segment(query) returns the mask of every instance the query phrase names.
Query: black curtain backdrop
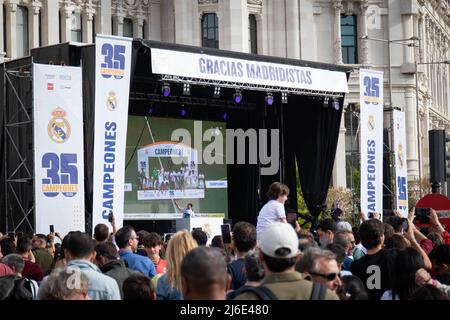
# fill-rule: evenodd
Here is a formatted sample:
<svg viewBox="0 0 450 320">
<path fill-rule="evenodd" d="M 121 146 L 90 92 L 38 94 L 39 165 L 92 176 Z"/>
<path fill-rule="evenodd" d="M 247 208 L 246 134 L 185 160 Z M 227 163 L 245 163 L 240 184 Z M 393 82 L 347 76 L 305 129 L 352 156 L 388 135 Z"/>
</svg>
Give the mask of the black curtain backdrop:
<svg viewBox="0 0 450 320">
<path fill-rule="evenodd" d="M 95 73 L 95 46 L 89 46 L 80 48 L 80 53 L 82 68 L 83 92 L 83 113 L 84 155 L 84 173 L 85 177 L 84 181 L 85 195 L 85 222 L 86 232 L 90 234 L 92 233 L 92 215 L 93 193 L 93 175 L 94 153 L 94 143 L 95 99 L 95 77 L 93 76 Z"/>
<path fill-rule="evenodd" d="M 292 106 L 287 108 L 288 120 L 288 139 L 291 139 L 290 144 L 293 148 L 296 157 L 299 170 L 300 181 L 304 199 L 310 213 L 315 217 L 319 215 L 326 198 L 331 178 L 334 162 L 339 134 L 340 124 L 342 112 L 342 107 L 335 111 L 330 102 L 326 109 L 323 105 L 324 97 L 317 98 L 297 96 L 291 96 Z M 342 99 L 339 104 L 342 106 Z"/>
</svg>

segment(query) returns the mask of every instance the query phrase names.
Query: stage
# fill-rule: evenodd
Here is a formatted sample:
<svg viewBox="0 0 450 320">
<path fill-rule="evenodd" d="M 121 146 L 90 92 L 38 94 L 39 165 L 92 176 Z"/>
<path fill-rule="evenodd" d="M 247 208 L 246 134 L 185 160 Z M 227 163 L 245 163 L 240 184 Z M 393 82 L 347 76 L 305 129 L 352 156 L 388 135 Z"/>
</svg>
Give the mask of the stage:
<svg viewBox="0 0 450 320">
<path fill-rule="evenodd" d="M 301 86 L 309 82 L 320 87 L 319 80 L 314 78 L 314 71 L 344 73 L 345 87 L 351 69 L 341 66 L 165 43 L 135 39 L 132 44 L 128 121 L 125 164 L 124 224 L 161 233 L 172 231 L 181 211 L 175 207 L 174 199 L 183 206 L 192 201 L 200 214 L 222 214 L 233 222 L 244 221 L 255 223 L 259 209 L 267 200 L 265 193 L 272 182 L 279 181 L 288 185 L 291 191 L 287 205 L 291 209 L 297 209 L 296 165 L 298 166 L 303 195 L 312 214 L 318 216 L 327 193 L 335 157 L 345 92 L 332 92 L 325 89 L 306 89 Z M 0 80 L 5 90 L 0 93 L 3 106 L 0 112 L 1 125 L 0 148 L 4 163 L 0 176 L 0 231 L 34 230 L 34 174 L 31 63 L 82 66 L 84 157 L 84 193 L 86 232 L 92 232 L 93 191 L 95 100 L 95 45 L 78 45 L 68 43 L 31 50 L 31 56 L 1 64 L 3 75 Z M 244 158 L 245 164 L 238 163 L 239 153 L 235 144 L 234 161 L 210 167 L 196 160 L 202 150 L 196 145 L 177 150 L 167 143 L 172 132 L 180 127 L 194 134 L 198 123 L 203 124 L 204 130 L 212 128 L 223 134 L 228 130 L 255 130 L 258 148 L 264 139 L 271 144 L 270 136 L 260 135 L 261 130 L 278 130 L 277 144 L 280 148 L 276 158 L 279 170 L 271 174 L 260 174 L 269 165 L 260 158 L 250 162 L 252 145 L 248 141 Z M 154 56 L 168 51 L 174 57 L 190 54 L 204 57 L 204 73 L 214 70 L 214 59 L 237 62 L 234 73 L 239 74 L 239 61 L 253 63 L 245 69 L 252 77 L 246 84 L 218 79 L 226 73 L 231 74 L 233 68 L 231 62 L 217 72 L 217 79 L 180 76 L 157 73 L 152 69 L 152 51 Z M 277 64 L 292 68 L 303 68 L 312 72 L 312 76 L 298 71 L 299 86 L 267 85 L 263 79 L 258 78 L 258 64 Z M 162 152 L 176 151 L 188 159 L 191 164 L 172 167 L 165 162 Z M 275 68 L 265 77 L 281 77 L 282 69 Z M 235 99 L 236 89 L 240 89 L 242 100 L 239 104 Z M 164 84 L 170 84 L 170 95 L 164 96 Z M 267 102 L 268 93 L 272 96 L 273 104 Z M 164 141 L 165 149 L 155 149 Z M 185 91 L 189 83 L 189 94 Z"/>
</svg>

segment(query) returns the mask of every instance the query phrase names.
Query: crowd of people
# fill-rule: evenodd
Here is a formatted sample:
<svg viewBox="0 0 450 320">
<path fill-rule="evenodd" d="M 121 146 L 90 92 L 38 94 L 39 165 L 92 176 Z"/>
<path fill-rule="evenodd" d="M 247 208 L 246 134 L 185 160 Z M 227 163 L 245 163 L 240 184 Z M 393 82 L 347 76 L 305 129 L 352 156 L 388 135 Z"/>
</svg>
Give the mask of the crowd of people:
<svg viewBox="0 0 450 320">
<path fill-rule="evenodd" d="M 93 238 L 87 233 L 73 231 L 63 237 L 58 232 L 47 235 L 37 234 L 0 235 L 0 299 L 7 300 L 266 300 L 448 300 L 450 293 L 450 236 L 440 223 L 436 211 L 430 210 L 430 227 L 420 229 L 415 226 L 413 213 L 406 219 L 397 214 L 382 221 L 376 216 L 371 220 L 361 213 L 362 224 L 353 227 L 342 219 L 343 211 L 334 211 L 332 217 L 321 220 L 315 231 L 302 229 L 297 222 L 294 226 L 287 223 L 283 205 L 289 194 L 289 188 L 279 183 L 273 183 L 268 193 L 269 201 L 260 212 L 257 225 L 242 221 L 233 224 L 231 244 L 225 244 L 220 236 L 216 236 L 207 247 L 207 235 L 201 229 L 177 231 L 166 244 L 156 232 L 136 231 L 132 226 L 125 226 L 116 231 L 113 223 L 112 233 L 106 224 L 95 225 Z M 62 243 L 55 243 L 58 237 Z"/>
</svg>

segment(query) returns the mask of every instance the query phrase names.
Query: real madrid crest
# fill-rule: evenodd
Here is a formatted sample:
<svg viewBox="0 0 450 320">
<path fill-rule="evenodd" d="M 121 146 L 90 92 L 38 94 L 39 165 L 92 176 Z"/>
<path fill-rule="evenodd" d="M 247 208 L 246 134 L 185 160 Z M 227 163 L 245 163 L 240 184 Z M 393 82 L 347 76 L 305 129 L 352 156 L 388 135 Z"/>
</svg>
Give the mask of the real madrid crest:
<svg viewBox="0 0 450 320">
<path fill-rule="evenodd" d="M 368 119 L 368 123 L 367 124 L 368 128 L 370 131 L 374 130 L 375 126 L 375 120 L 373 115 L 369 115 Z"/>
<path fill-rule="evenodd" d="M 53 118 L 49 121 L 48 126 L 48 134 L 51 140 L 57 143 L 62 143 L 66 142 L 69 138 L 71 134 L 71 128 L 70 124 L 65 117 L 66 113 L 62 108 L 58 107 L 51 112 Z"/>
<path fill-rule="evenodd" d="M 113 111 L 116 109 L 117 105 L 116 93 L 114 91 L 110 91 L 106 100 L 106 106 L 108 110 Z"/>
</svg>

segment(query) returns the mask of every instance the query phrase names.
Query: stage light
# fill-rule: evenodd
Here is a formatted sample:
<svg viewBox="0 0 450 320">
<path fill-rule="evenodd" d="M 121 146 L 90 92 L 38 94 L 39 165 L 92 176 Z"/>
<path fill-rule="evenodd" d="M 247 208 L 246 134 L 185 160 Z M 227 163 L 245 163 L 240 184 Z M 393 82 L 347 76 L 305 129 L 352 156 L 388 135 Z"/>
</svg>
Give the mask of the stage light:
<svg viewBox="0 0 450 320">
<path fill-rule="evenodd" d="M 288 93 L 286 92 L 282 92 L 281 95 L 281 100 L 283 104 L 287 104 L 288 102 Z"/>
<path fill-rule="evenodd" d="M 153 106 L 150 106 L 148 109 L 148 115 L 151 115 L 153 112 L 154 111 Z"/>
<path fill-rule="evenodd" d="M 242 100 L 242 95 L 241 90 L 237 89 L 236 90 L 236 91 L 233 96 L 235 104 L 236 103 L 240 103 Z"/>
<path fill-rule="evenodd" d="M 221 88 L 216 86 L 214 89 L 214 98 L 220 98 L 220 94 Z"/>
<path fill-rule="evenodd" d="M 190 95 L 190 84 L 188 83 L 184 83 L 183 86 L 183 95 Z"/>
<path fill-rule="evenodd" d="M 339 102 L 337 99 L 333 99 L 332 101 L 332 105 L 335 110 L 339 110 L 340 107 Z"/>
<path fill-rule="evenodd" d="M 272 93 L 270 93 L 270 92 L 266 94 L 265 100 L 267 105 L 271 106 L 273 104 L 274 100 Z"/>
<path fill-rule="evenodd" d="M 171 88 L 170 90 L 170 85 L 167 83 L 163 83 L 162 90 L 162 94 L 164 97 L 168 97 L 170 94 Z"/>
<path fill-rule="evenodd" d="M 223 120 L 227 120 L 227 114 L 225 111 L 223 115 Z"/>
<path fill-rule="evenodd" d="M 324 108 L 328 108 L 329 101 L 329 97 L 327 95 L 324 99 L 323 106 Z"/>
<path fill-rule="evenodd" d="M 183 108 L 182 110 L 181 108 L 181 116 L 184 117 L 187 115 L 187 110 Z"/>
</svg>

